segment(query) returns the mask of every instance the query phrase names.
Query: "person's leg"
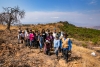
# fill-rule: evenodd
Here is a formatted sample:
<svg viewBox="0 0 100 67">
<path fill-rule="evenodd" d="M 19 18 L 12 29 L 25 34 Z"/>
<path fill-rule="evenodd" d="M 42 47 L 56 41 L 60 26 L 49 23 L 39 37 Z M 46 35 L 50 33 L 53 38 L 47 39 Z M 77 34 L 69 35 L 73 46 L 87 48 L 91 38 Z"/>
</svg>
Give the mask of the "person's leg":
<svg viewBox="0 0 100 67">
<path fill-rule="evenodd" d="M 20 38 L 18 34 L 18 45 L 20 42 Z"/>
<path fill-rule="evenodd" d="M 48 55 L 48 49 L 46 49 L 46 55 Z"/>
<path fill-rule="evenodd" d="M 30 39 L 28 39 L 27 44 L 28 47 L 30 44 Z"/>
<path fill-rule="evenodd" d="M 50 49 L 48 49 L 48 54 L 50 57 Z"/>
<path fill-rule="evenodd" d="M 40 41 L 39 45 L 40 43 L 40 52 L 42 48 L 42 43 Z"/>
<path fill-rule="evenodd" d="M 27 46 L 27 38 L 25 41 L 25 46 Z"/>
<path fill-rule="evenodd" d="M 64 55 L 64 49 L 62 47 L 61 51 L 62 53 L 62 58 Z"/>
<path fill-rule="evenodd" d="M 32 45 L 32 41 L 30 41 L 30 48 Z"/>
<path fill-rule="evenodd" d="M 37 42 L 36 40 L 36 48 L 38 48 L 39 44 L 38 40 Z"/>
<path fill-rule="evenodd" d="M 51 41 L 51 48 L 52 50 L 53 41 Z"/>
<path fill-rule="evenodd" d="M 55 48 L 56 57 L 58 58 L 58 50 L 59 49 Z"/>
<path fill-rule="evenodd" d="M 68 61 L 68 50 L 65 50 L 65 57 L 67 63 Z"/>
</svg>

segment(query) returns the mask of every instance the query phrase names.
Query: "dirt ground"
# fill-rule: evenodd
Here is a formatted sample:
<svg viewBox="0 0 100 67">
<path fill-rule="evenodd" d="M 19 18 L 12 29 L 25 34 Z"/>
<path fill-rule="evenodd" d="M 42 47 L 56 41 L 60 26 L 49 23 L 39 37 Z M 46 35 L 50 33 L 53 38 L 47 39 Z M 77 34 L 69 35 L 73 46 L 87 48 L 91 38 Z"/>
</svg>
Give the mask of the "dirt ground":
<svg viewBox="0 0 100 67">
<path fill-rule="evenodd" d="M 45 55 L 44 53 L 39 51 L 39 47 L 38 49 L 26 47 L 24 44 L 17 44 L 17 32 L 18 28 L 16 27 L 12 27 L 11 33 L 3 29 L 4 25 L 3 27 L 0 27 L 1 28 L 0 31 L 0 67 L 100 67 L 100 52 L 96 52 L 95 50 L 82 47 L 78 46 L 77 47 L 75 43 L 73 43 L 72 49 L 72 53 L 68 63 L 66 63 L 64 59 L 61 57 L 61 53 L 59 53 L 59 59 L 56 59 L 56 57 L 54 53 L 52 52 L 54 51 L 51 51 L 52 55 L 50 56 Z M 63 25 L 61 24 L 57 24 L 53 25 L 45 25 L 29 26 L 34 29 L 38 28 L 39 30 L 44 29 L 48 29 L 53 30 L 56 26 L 57 31 L 61 31 L 59 29 L 59 25 Z M 96 53 L 96 56 L 91 56 L 91 53 L 94 52 Z M 21 27 L 24 29 L 27 27 Z"/>
</svg>

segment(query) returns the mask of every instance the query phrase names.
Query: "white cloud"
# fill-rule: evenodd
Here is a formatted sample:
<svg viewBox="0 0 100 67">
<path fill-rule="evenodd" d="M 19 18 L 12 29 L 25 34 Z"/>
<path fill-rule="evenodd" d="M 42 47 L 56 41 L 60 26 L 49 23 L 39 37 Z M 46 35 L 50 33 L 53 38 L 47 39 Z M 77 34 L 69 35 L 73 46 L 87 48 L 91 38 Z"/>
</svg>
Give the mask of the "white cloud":
<svg viewBox="0 0 100 67">
<path fill-rule="evenodd" d="M 58 19 L 60 17 L 52 17 L 50 18 Z"/>
<path fill-rule="evenodd" d="M 81 13 L 75 12 L 46 12 L 36 11 L 34 12 L 26 12 L 26 16 L 25 17 L 22 21 L 23 23 L 27 22 L 25 23 L 38 23 L 36 22 L 43 23 L 53 22 L 60 21 L 67 21 L 71 22 L 71 23 L 79 26 L 83 26 L 96 25 L 100 24 L 99 22 L 100 20 L 100 13 L 90 14 L 92 13 L 88 14 Z"/>
<path fill-rule="evenodd" d="M 97 2 L 97 0 L 90 0 L 92 1 L 88 4 L 96 4 Z"/>
</svg>

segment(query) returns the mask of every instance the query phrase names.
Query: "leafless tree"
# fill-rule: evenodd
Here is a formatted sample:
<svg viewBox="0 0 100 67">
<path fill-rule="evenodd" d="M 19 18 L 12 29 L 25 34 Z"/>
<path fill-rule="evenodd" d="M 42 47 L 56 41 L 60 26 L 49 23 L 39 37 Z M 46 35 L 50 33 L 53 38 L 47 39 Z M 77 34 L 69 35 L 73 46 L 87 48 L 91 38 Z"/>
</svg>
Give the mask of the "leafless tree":
<svg viewBox="0 0 100 67">
<path fill-rule="evenodd" d="M 18 6 L 17 6 L 13 8 L 9 7 L 5 8 L 3 6 L 3 10 L 5 10 L 1 13 L 0 14 L 0 22 L 1 24 L 5 24 L 6 22 L 7 26 L 7 29 L 10 30 L 11 23 L 12 24 L 20 22 L 20 19 L 24 18 L 25 14 L 25 11 L 24 10 L 20 10 Z"/>
</svg>

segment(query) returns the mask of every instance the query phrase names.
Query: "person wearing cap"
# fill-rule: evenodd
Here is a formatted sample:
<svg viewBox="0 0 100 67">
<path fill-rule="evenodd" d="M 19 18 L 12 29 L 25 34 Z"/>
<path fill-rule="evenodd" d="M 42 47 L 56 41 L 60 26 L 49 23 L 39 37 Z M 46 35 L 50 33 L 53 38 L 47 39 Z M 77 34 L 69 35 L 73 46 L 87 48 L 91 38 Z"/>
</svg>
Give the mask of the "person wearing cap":
<svg viewBox="0 0 100 67">
<path fill-rule="evenodd" d="M 60 45 L 60 41 L 58 35 L 56 35 L 56 38 L 54 40 L 54 47 L 56 56 L 58 59 L 58 50 Z"/>
<path fill-rule="evenodd" d="M 44 45 L 44 53 L 48 55 L 50 55 L 50 41 L 46 40 L 45 44 Z"/>
</svg>

